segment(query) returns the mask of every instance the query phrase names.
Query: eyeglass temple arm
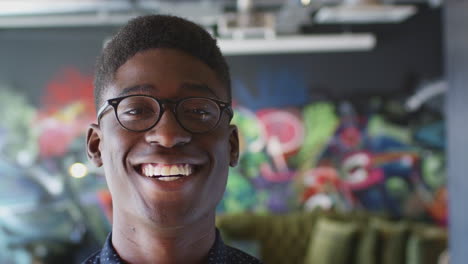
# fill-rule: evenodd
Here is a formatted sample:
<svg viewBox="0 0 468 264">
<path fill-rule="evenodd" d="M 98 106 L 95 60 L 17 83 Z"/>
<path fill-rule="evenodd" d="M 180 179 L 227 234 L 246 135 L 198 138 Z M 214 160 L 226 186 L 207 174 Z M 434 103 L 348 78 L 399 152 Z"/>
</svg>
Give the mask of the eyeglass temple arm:
<svg viewBox="0 0 468 264">
<path fill-rule="evenodd" d="M 97 113 L 97 120 L 99 120 L 105 110 L 109 105 L 110 104 L 106 101 L 99 109 Z"/>
<path fill-rule="evenodd" d="M 227 112 L 230 118 L 231 121 L 234 115 L 234 112 L 231 105 L 227 105 L 229 106 L 226 106 L 225 110 L 227 110 Z"/>
</svg>

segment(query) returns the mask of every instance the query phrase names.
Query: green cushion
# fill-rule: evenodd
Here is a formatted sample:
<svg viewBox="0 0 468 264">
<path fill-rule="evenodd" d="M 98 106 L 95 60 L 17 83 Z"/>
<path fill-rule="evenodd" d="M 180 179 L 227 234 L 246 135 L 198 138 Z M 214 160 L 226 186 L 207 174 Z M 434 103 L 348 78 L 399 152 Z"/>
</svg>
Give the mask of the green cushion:
<svg viewBox="0 0 468 264">
<path fill-rule="evenodd" d="M 359 227 L 357 223 L 340 221 L 322 217 L 318 221 L 311 235 L 311 238 L 304 263 L 307 264 L 338 264 L 349 263 L 352 258 L 354 242 L 359 231 Z"/>
<path fill-rule="evenodd" d="M 386 264 L 405 263 L 406 255 L 406 243 L 408 238 L 409 232 L 409 226 L 407 222 L 403 221 L 398 221 L 398 222 L 386 220 L 378 218 L 371 218 L 369 222 L 370 228 L 375 230 L 376 234 L 376 243 L 377 259 L 376 263 L 382 264 Z"/>
<path fill-rule="evenodd" d="M 443 249 L 447 248 L 447 235 L 445 230 L 433 226 L 423 225 L 411 225 L 405 221 L 388 221 L 384 217 L 363 213 L 352 213 L 342 214 L 334 212 L 325 212 L 319 210 L 311 212 L 290 213 L 285 215 L 240 213 L 229 215 L 218 216 L 217 225 L 221 231 L 226 242 L 234 246 L 246 249 L 252 248 L 251 253 L 260 256 L 264 263 L 273 264 L 295 263 L 328 264 L 340 263 L 351 264 L 392 264 L 396 263 L 409 264 L 428 264 L 435 263 Z M 246 245 L 245 248 L 239 245 Z"/>
<path fill-rule="evenodd" d="M 355 263 L 360 264 L 377 264 L 378 254 L 378 247 L 377 243 L 378 239 L 378 231 L 374 228 L 368 228 L 368 221 L 366 225 L 362 225 L 361 238 L 356 250 L 356 259 Z"/>
<path fill-rule="evenodd" d="M 262 245 L 261 250 L 261 255 L 264 263 L 273 264 L 282 264 L 286 263 L 291 264 L 302 264 L 304 259 L 306 250 L 309 242 L 309 235 L 314 226 L 316 219 L 316 213 L 291 213 L 286 215 L 270 215 L 263 220 L 258 226 L 258 238 Z"/>
<path fill-rule="evenodd" d="M 246 213 L 237 213 L 235 214 L 218 215 L 216 219 L 216 226 L 220 229 L 222 236 L 231 239 L 246 240 L 255 239 L 255 232 L 257 225 L 258 220 L 260 216 L 254 214 Z"/>
<path fill-rule="evenodd" d="M 217 225 L 226 241 L 228 240 L 227 244 L 238 246 L 235 240 L 254 240 L 259 242 L 260 257 L 265 263 L 272 264 L 282 264 L 286 263 L 291 264 L 297 263 L 302 264 L 309 241 L 309 235 L 315 224 L 315 220 L 318 212 L 306 212 L 290 213 L 285 215 L 265 214 L 266 215 L 239 214 L 225 215 L 217 217 Z"/>
<path fill-rule="evenodd" d="M 439 258 L 442 253 L 447 247 L 447 231 L 442 228 L 431 226 L 419 225 L 414 227 L 408 241 L 407 250 L 407 264 L 437 264 Z"/>
</svg>

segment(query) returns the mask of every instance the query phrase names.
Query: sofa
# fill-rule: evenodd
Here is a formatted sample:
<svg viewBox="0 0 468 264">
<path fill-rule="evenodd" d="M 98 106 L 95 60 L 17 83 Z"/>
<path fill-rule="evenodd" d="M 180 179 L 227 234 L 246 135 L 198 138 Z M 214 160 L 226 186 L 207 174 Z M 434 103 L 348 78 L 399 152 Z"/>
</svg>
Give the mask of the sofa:
<svg viewBox="0 0 468 264">
<path fill-rule="evenodd" d="M 217 226 L 220 230 L 226 243 L 240 248 L 260 258 L 267 264 L 411 264 L 438 264 L 439 257 L 447 247 L 447 229 L 433 225 L 409 220 L 396 220 L 380 215 L 363 212 L 341 213 L 330 211 L 316 210 L 311 212 L 299 212 L 280 215 L 268 214 L 241 213 L 220 215 L 217 218 Z"/>
</svg>

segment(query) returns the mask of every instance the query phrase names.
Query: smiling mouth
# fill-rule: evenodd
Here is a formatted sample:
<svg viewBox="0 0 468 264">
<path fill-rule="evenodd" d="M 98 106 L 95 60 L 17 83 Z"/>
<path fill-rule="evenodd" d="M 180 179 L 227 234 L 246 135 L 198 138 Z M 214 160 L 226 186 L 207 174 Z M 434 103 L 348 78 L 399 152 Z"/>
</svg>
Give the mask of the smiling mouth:
<svg viewBox="0 0 468 264">
<path fill-rule="evenodd" d="M 174 181 L 188 176 L 192 174 L 194 170 L 194 165 L 188 164 L 161 164 L 145 163 L 137 166 L 137 171 L 142 175 L 149 178 L 153 178 L 162 181 Z"/>
</svg>

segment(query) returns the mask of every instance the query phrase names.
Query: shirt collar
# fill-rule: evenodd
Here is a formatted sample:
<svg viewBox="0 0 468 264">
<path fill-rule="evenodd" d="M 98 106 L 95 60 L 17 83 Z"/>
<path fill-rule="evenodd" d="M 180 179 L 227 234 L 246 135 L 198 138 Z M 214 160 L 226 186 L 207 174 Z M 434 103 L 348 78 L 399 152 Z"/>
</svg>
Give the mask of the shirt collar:
<svg viewBox="0 0 468 264">
<path fill-rule="evenodd" d="M 213 245 L 209 251 L 207 259 L 207 264 L 224 264 L 227 262 L 226 257 L 227 254 L 226 247 L 222 239 L 218 229 L 216 229 L 216 236 L 215 241 Z M 125 263 L 120 257 L 117 253 L 112 244 L 112 233 L 109 234 L 101 251 L 99 256 L 101 264 L 123 264 Z"/>
</svg>

